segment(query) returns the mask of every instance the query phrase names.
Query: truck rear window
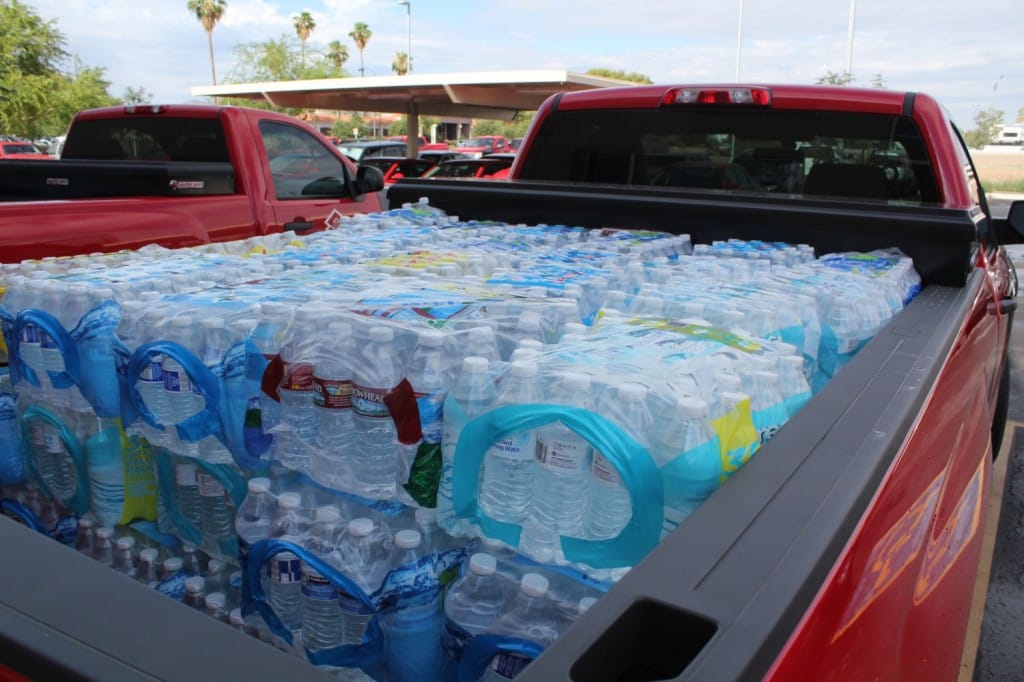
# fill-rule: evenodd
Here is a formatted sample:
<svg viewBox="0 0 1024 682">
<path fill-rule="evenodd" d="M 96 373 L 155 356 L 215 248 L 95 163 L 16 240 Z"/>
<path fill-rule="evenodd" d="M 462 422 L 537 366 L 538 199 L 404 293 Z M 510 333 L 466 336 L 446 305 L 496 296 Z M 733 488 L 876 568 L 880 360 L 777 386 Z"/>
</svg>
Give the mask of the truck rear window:
<svg viewBox="0 0 1024 682">
<path fill-rule="evenodd" d="M 127 116 L 109 119 L 76 121 L 67 138 L 61 157 L 66 159 L 127 160 L 136 161 L 177 161 L 226 163 L 230 161 L 222 125 L 218 119 L 188 118 L 184 117 Z"/>
<path fill-rule="evenodd" d="M 544 122 L 520 168 L 521 179 L 620 184 L 707 191 L 769 193 L 799 197 L 833 197 L 913 203 L 937 203 L 939 199 L 935 176 L 918 127 L 907 117 L 857 113 L 747 109 L 740 111 L 713 108 L 700 110 L 680 109 L 595 110 L 553 112 Z"/>
</svg>

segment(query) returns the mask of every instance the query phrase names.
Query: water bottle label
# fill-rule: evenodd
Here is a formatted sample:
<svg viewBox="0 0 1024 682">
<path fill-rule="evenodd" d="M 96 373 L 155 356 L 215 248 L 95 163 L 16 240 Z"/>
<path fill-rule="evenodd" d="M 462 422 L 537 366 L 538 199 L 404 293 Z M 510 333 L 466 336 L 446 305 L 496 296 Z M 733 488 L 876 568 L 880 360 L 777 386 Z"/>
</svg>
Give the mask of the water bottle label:
<svg viewBox="0 0 1024 682">
<path fill-rule="evenodd" d="M 185 583 L 190 576 L 184 571 L 179 571 L 161 580 L 156 587 L 157 591 L 162 594 L 178 601 L 183 601 L 185 593 Z"/>
<path fill-rule="evenodd" d="M 489 450 L 487 456 L 494 456 L 509 461 L 522 461 L 537 456 L 537 447 L 534 434 L 530 432 L 519 432 L 511 435 L 495 443 Z"/>
<path fill-rule="evenodd" d="M 175 481 L 178 486 L 195 486 L 198 484 L 197 475 L 197 466 L 190 463 L 180 462 L 175 464 Z"/>
<path fill-rule="evenodd" d="M 347 614 L 365 616 L 373 615 L 371 609 L 359 599 L 338 588 L 337 595 L 341 610 Z"/>
<path fill-rule="evenodd" d="M 538 438 L 536 452 L 537 459 L 540 464 L 553 469 L 576 470 L 583 468 L 590 450 L 589 446 L 582 438 Z"/>
<path fill-rule="evenodd" d="M 268 561 L 268 569 L 270 580 L 274 582 L 284 584 L 297 583 L 301 583 L 302 575 L 301 560 L 293 554 L 289 553 L 283 553 L 275 556 Z"/>
<path fill-rule="evenodd" d="M 501 653 L 493 659 L 490 665 L 491 669 L 499 679 L 504 679 L 511 680 L 518 676 L 532 661 L 531 658 L 517 654 L 511 653 Z"/>
<path fill-rule="evenodd" d="M 614 485 L 621 485 L 621 479 L 619 473 L 615 468 L 601 453 L 595 451 L 592 469 L 593 475 L 602 482 Z"/>
<path fill-rule="evenodd" d="M 192 384 L 188 374 L 183 368 L 174 368 L 168 369 L 165 365 L 163 373 L 164 389 L 169 392 L 182 393 L 192 391 Z"/>
<path fill-rule="evenodd" d="M 40 335 L 40 330 L 34 325 L 26 325 L 23 329 L 21 337 L 21 343 L 38 344 L 41 342 Z"/>
<path fill-rule="evenodd" d="M 162 365 L 158 362 L 152 362 L 144 366 L 139 376 L 139 380 L 144 382 L 163 383 L 163 376 Z"/>
<path fill-rule="evenodd" d="M 295 363 L 297 364 L 288 365 L 286 371 L 287 373 L 281 385 L 286 389 L 296 391 L 311 390 L 314 386 L 314 380 L 312 366 L 305 363 Z"/>
<path fill-rule="evenodd" d="M 225 492 L 223 487 L 216 477 L 204 472 L 197 472 L 197 477 L 199 489 L 199 494 L 203 497 L 214 498 L 223 496 Z"/>
<path fill-rule="evenodd" d="M 390 417 L 390 412 L 384 400 L 389 389 L 366 387 L 353 384 L 352 405 L 355 412 L 361 416 L 366 417 L 384 419 Z"/>
<path fill-rule="evenodd" d="M 313 376 L 314 404 L 319 407 L 331 409 L 346 409 L 352 407 L 353 387 L 351 380 L 345 379 L 327 379 Z"/>
<path fill-rule="evenodd" d="M 317 571 L 311 567 L 304 565 L 302 569 L 302 585 L 301 589 L 302 595 L 310 599 L 319 601 L 332 602 L 338 600 L 338 588 L 326 578 Z"/>
</svg>

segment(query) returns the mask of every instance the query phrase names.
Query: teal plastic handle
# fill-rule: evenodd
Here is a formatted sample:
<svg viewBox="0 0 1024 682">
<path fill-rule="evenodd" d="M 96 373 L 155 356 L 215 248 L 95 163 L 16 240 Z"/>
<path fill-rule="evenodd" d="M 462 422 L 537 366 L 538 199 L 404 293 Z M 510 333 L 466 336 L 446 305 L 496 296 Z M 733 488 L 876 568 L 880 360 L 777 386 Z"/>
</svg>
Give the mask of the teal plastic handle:
<svg viewBox="0 0 1024 682">
<path fill-rule="evenodd" d="M 487 448 L 510 434 L 535 429 L 558 420 L 586 440 L 614 466 L 629 493 L 632 512 L 630 521 L 617 537 L 605 540 L 586 540 L 562 536 L 561 545 L 566 560 L 598 568 L 610 568 L 635 565 L 656 546 L 660 538 L 664 509 L 664 492 L 657 466 L 646 449 L 621 428 L 599 415 L 581 408 L 544 404 L 522 404 L 496 408 L 466 423 L 459 437 L 454 457 L 452 487 L 453 508 L 457 516 L 469 519 L 480 526 L 488 537 L 499 539 L 513 547 L 518 546 L 522 526 L 493 521 L 481 511 L 478 504 L 479 474 Z M 445 405 L 446 417 L 464 421 L 465 417 L 456 401 L 449 399 Z"/>
</svg>

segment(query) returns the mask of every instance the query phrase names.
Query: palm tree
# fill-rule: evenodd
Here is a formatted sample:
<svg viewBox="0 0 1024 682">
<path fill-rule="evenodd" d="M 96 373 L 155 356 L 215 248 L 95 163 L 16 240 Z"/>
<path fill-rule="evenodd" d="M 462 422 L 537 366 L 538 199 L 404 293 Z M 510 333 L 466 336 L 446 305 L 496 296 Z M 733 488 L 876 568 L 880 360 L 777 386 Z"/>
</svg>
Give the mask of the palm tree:
<svg viewBox="0 0 1024 682">
<path fill-rule="evenodd" d="M 193 13 L 200 22 L 207 35 L 211 69 L 212 84 L 216 85 L 216 78 L 212 40 L 212 33 L 215 26 L 223 16 L 227 5 L 226 0 L 188 0 L 187 5 L 188 10 Z"/>
<path fill-rule="evenodd" d="M 305 65 L 305 43 L 316 26 L 315 20 L 308 11 L 304 11 L 299 15 L 294 17 L 294 27 L 301 44 L 301 63 L 304 70 Z"/>
<path fill-rule="evenodd" d="M 408 54 L 405 52 L 397 52 L 392 64 L 392 69 L 394 73 L 400 76 L 406 75 L 409 71 L 409 63 Z"/>
<path fill-rule="evenodd" d="M 355 44 L 360 54 L 360 73 L 361 77 L 365 75 L 365 71 L 363 61 L 363 52 L 372 34 L 367 24 L 358 21 L 354 26 L 353 30 L 348 34 Z"/>
<path fill-rule="evenodd" d="M 342 44 L 339 40 L 332 40 L 328 44 L 327 58 L 339 73 L 339 76 L 345 62 L 349 59 L 349 54 L 346 46 Z"/>
</svg>

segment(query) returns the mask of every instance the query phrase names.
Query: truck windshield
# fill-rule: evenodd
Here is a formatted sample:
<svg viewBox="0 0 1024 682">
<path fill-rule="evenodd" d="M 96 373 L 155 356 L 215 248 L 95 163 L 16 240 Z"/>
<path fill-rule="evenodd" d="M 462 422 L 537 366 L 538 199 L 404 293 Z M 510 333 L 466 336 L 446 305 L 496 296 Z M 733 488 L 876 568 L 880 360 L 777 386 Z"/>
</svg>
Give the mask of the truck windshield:
<svg viewBox="0 0 1024 682">
<path fill-rule="evenodd" d="M 123 116 L 115 118 L 76 121 L 62 151 L 62 159 L 77 159 L 153 161 L 229 162 L 229 155 L 221 122 L 216 119 L 152 116 Z"/>
<path fill-rule="evenodd" d="M 768 193 L 801 197 L 837 197 L 918 204 L 939 202 L 935 176 L 918 127 L 906 117 L 859 113 L 750 109 L 665 109 L 555 111 L 545 120 L 519 170 L 520 179 L 622 184 L 716 191 Z"/>
</svg>

